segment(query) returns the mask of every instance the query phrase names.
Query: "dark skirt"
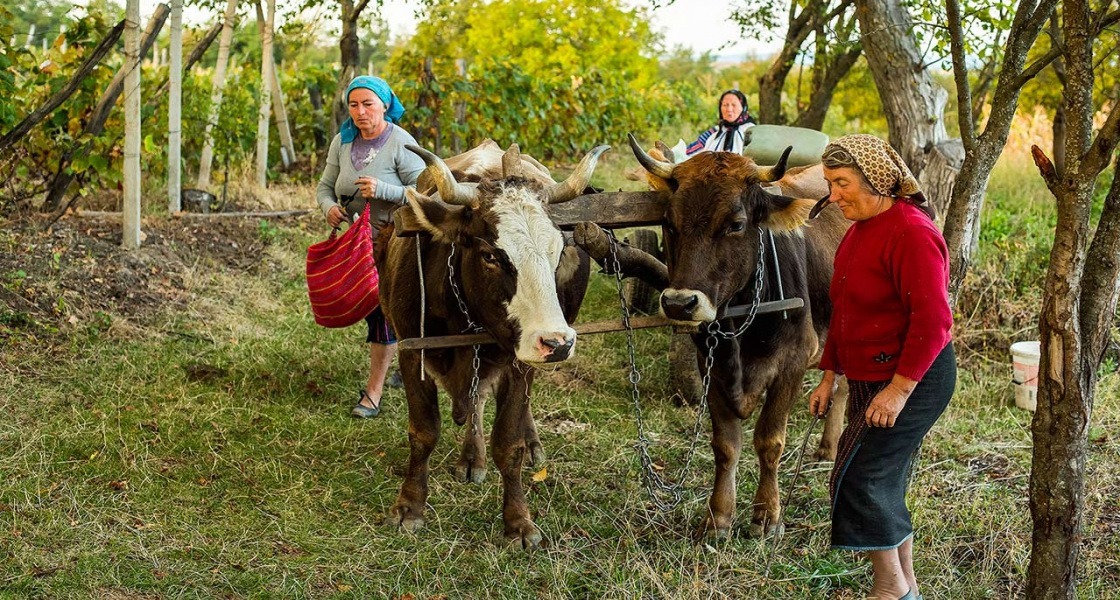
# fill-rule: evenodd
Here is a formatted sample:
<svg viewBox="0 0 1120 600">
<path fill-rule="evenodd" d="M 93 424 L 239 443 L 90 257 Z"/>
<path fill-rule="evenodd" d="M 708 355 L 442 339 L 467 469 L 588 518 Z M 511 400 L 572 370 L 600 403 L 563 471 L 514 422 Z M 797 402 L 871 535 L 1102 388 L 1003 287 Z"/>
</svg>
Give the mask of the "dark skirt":
<svg viewBox="0 0 1120 600">
<path fill-rule="evenodd" d="M 911 395 L 892 428 L 868 427 L 865 421 L 865 413 L 873 399 L 889 382 L 849 381 L 850 389 L 846 428 L 840 438 L 836 460 L 830 481 L 832 504 L 832 548 L 865 551 L 897 548 L 913 535 L 910 514 L 906 506 L 905 497 L 911 463 L 924 437 L 948 405 L 956 384 L 956 366 L 955 355 L 951 342 L 941 352 Z"/>
<path fill-rule="evenodd" d="M 379 306 L 365 318 L 368 330 L 366 342 L 387 345 L 396 343 L 397 339 L 382 310 L 381 306 Z"/>
</svg>

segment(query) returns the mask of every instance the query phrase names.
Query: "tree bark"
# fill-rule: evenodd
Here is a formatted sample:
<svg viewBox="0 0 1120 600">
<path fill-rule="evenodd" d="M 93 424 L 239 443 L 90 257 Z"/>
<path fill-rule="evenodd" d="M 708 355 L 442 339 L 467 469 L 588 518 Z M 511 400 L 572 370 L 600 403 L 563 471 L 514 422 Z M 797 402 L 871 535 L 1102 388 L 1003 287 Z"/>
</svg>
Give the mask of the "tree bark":
<svg viewBox="0 0 1120 600">
<path fill-rule="evenodd" d="M 33 111 L 11 130 L 7 133 L 0 137 L 0 156 L 5 153 L 41 121 L 47 117 L 73 94 L 82 82 L 112 49 L 124 31 L 126 21 L 122 20 L 111 30 L 74 74 L 66 86 L 50 97 L 45 104 Z"/>
<path fill-rule="evenodd" d="M 369 0 L 360 0 L 356 6 L 353 0 L 340 0 L 342 27 L 339 43 L 341 67 L 339 71 L 338 82 L 338 89 L 333 106 L 333 133 L 337 133 L 342 123 L 348 116 L 347 100 L 344 96 L 350 81 L 358 74 L 360 57 L 360 45 L 357 30 L 360 16 Z"/>
<path fill-rule="evenodd" d="M 204 132 L 204 142 L 200 160 L 199 171 L 195 187 L 206 190 L 210 186 L 211 170 L 214 149 L 213 132 L 218 123 L 226 79 L 226 74 L 232 38 L 236 22 L 236 16 L 238 0 L 228 0 L 223 19 L 223 26 L 219 46 L 218 54 L 212 81 L 211 101 L 207 120 Z"/>
<path fill-rule="evenodd" d="M 992 96 L 990 113 L 982 133 L 977 134 L 971 111 L 958 110 L 962 140 L 966 153 L 950 197 L 943 230 L 950 254 L 950 295 L 954 303 L 957 294 L 970 267 L 979 236 L 979 224 L 988 178 L 1006 143 L 1017 108 L 1021 87 L 1037 70 L 1025 68 L 1028 54 L 1057 5 L 1057 0 L 1019 0 L 1002 54 L 1003 58 L 998 70 L 998 81 Z M 954 57 L 954 74 L 958 91 L 958 106 L 970 107 L 970 94 L 961 39 L 959 6 L 956 0 L 949 0 L 947 4 Z"/>
<path fill-rule="evenodd" d="M 1083 521 L 1087 439 L 1094 401 L 1096 374 L 1116 307 L 1120 252 L 1120 185 L 1113 181 L 1092 246 L 1093 263 L 1087 261 L 1094 182 L 1115 150 L 1120 132 L 1120 112 L 1114 104 L 1093 141 L 1093 67 L 1094 15 L 1085 0 L 1067 0 L 1063 4 L 1063 60 L 1066 70 L 1063 100 L 1068 129 L 1065 151 L 1066 169 L 1059 172 L 1036 145 L 1032 150 L 1037 167 L 1057 200 L 1058 220 L 1043 295 L 1043 310 L 1040 318 L 1041 352 L 1037 409 L 1032 423 L 1033 451 L 1029 498 L 1033 524 L 1031 557 L 1027 578 L 1026 595 L 1033 600 L 1074 599 L 1076 592 L 1076 578 Z"/>
<path fill-rule="evenodd" d="M 96 136 L 103 131 L 105 122 L 125 86 L 125 79 L 130 70 L 127 63 L 119 70 L 102 95 L 83 129 L 83 135 Z M 61 156 L 56 174 L 42 208 L 42 212 L 50 212 L 58 208 L 74 176 L 66 171 L 74 155 L 74 151 L 67 151 Z M 139 47 L 139 57 L 144 56 L 158 35 L 170 12 L 169 7 L 161 3 L 156 8 L 149 20 Z"/>
<path fill-rule="evenodd" d="M 261 39 L 262 51 L 261 75 L 256 156 L 256 186 L 263 191 L 267 186 L 268 151 L 269 147 L 269 131 L 271 116 L 271 103 L 272 95 L 270 89 L 274 74 L 273 45 L 273 30 L 275 15 L 275 0 L 266 0 L 267 6 L 267 14 Z"/>
<path fill-rule="evenodd" d="M 890 144 L 895 148 L 916 176 L 920 176 L 931 154 L 941 142 L 948 139 L 944 121 L 944 110 L 949 94 L 935 81 L 925 67 L 912 32 L 915 24 L 900 0 L 856 0 L 857 14 L 861 31 L 863 48 L 881 100 L 888 124 Z"/>
</svg>

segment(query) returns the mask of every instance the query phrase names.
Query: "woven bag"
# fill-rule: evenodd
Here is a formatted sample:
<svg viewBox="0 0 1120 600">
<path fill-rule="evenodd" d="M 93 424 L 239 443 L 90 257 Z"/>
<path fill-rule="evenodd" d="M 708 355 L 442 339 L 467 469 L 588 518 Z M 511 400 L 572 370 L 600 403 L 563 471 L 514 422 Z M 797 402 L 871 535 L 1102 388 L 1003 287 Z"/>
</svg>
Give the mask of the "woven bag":
<svg viewBox="0 0 1120 600">
<path fill-rule="evenodd" d="M 338 235 L 338 228 L 332 230 L 329 239 L 309 246 L 307 254 L 306 271 L 309 296 L 315 320 L 319 325 L 334 328 L 350 326 L 365 318 L 379 305 L 379 276 L 374 262 L 368 203 L 358 220 L 342 235 Z"/>
</svg>

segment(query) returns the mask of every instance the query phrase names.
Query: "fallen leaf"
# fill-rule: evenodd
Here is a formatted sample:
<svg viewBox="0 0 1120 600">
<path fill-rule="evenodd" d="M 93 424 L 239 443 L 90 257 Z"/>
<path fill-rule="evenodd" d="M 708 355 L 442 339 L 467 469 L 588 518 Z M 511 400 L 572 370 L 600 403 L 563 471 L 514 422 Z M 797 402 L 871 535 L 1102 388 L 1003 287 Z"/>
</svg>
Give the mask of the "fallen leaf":
<svg viewBox="0 0 1120 600">
<path fill-rule="evenodd" d="M 547 468 L 543 468 L 534 474 L 533 474 L 531 478 L 533 482 L 539 483 L 544 481 L 548 476 Z"/>
</svg>

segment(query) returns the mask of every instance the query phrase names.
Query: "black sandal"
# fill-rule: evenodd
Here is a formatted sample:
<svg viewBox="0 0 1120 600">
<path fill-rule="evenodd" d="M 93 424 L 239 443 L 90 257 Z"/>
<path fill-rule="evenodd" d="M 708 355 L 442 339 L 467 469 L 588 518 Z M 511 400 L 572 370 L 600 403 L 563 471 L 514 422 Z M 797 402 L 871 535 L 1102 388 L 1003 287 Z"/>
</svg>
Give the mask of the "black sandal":
<svg viewBox="0 0 1120 600">
<path fill-rule="evenodd" d="M 351 409 L 351 416 L 358 418 L 372 418 L 377 417 L 380 413 L 380 406 L 376 405 L 371 407 L 366 406 L 361 403 L 363 399 L 370 398 L 366 390 L 360 388 L 358 403 Z"/>
</svg>

